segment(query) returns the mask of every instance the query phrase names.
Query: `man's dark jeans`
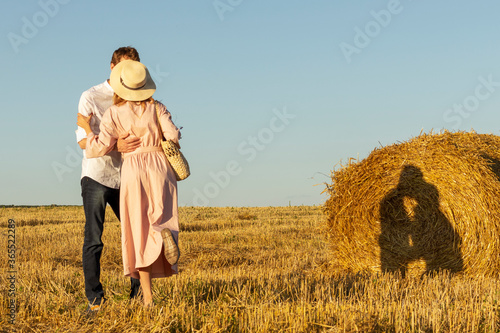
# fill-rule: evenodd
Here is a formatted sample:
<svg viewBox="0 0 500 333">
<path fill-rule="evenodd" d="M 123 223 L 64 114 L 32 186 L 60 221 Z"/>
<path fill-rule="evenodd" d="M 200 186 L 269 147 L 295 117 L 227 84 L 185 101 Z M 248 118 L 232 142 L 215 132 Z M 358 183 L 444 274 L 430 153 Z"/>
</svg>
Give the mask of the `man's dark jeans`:
<svg viewBox="0 0 500 333">
<path fill-rule="evenodd" d="M 106 205 L 109 204 L 119 220 L 119 189 L 112 189 L 101 184 L 88 177 L 82 177 L 81 184 L 83 203 L 86 221 L 84 235 L 84 241 L 82 255 L 83 268 L 85 281 L 85 290 L 88 301 L 92 304 L 100 304 L 104 299 L 104 293 L 102 285 L 100 281 L 100 260 L 104 244 L 101 241 L 103 231 Z M 131 297 L 136 297 L 140 286 L 139 280 L 131 278 Z"/>
</svg>

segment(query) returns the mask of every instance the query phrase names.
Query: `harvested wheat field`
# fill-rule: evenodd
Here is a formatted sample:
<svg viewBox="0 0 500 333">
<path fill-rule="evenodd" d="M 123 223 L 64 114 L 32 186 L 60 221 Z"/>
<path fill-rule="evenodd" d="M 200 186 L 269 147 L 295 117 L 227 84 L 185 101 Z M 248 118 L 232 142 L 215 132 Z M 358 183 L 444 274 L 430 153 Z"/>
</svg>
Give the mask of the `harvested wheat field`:
<svg viewBox="0 0 500 333">
<path fill-rule="evenodd" d="M 446 132 L 437 134 L 423 134 L 407 141 L 376 149 L 364 160 L 350 163 L 332 174 L 332 183 L 327 190 L 330 195 L 325 207 L 328 218 L 328 226 L 335 264 L 351 271 L 390 272 L 417 275 L 441 270 L 473 276 L 481 275 L 498 276 L 500 265 L 500 137 L 472 132 Z"/>
<path fill-rule="evenodd" d="M 500 285 L 495 278 L 438 274 L 431 276 L 402 278 L 397 274 L 353 274 L 329 263 L 334 261 L 326 235 L 326 218 L 320 206 L 302 207 L 223 208 L 180 207 L 181 221 L 179 274 L 173 278 L 153 280 L 153 289 L 156 307 L 145 310 L 138 301 L 128 301 L 129 281 L 123 277 L 120 248 L 120 224 L 108 209 L 104 238 L 105 247 L 102 259 L 102 280 L 108 301 L 97 315 L 89 317 L 84 312 L 86 306 L 81 263 L 81 252 L 84 216 L 82 207 L 0 207 L 0 332 L 270 332 L 497 332 L 500 328 L 499 313 Z M 9 230 L 15 230 L 14 274 L 12 269 L 7 246 Z M 7 222 L 10 218 L 16 221 L 15 227 Z"/>
</svg>

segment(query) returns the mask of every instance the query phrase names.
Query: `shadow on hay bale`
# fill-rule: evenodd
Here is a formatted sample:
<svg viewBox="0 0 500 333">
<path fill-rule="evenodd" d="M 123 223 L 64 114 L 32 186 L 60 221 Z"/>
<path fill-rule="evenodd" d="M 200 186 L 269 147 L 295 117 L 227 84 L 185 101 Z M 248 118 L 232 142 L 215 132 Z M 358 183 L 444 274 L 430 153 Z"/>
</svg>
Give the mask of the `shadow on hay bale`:
<svg viewBox="0 0 500 333">
<path fill-rule="evenodd" d="M 332 184 L 326 187 L 330 197 L 324 206 L 328 217 L 328 228 L 334 256 L 334 266 L 351 271 L 399 272 L 403 275 L 415 275 L 443 270 L 455 273 L 482 275 L 498 275 L 500 267 L 500 229 L 496 221 L 500 221 L 500 136 L 461 132 L 455 133 L 446 132 L 438 134 L 424 134 L 405 142 L 376 149 L 364 160 L 349 164 L 332 173 Z"/>
<path fill-rule="evenodd" d="M 379 237 L 381 271 L 399 271 L 404 276 L 410 263 L 417 260 L 425 260 L 425 271 L 434 271 L 444 269 L 454 272 L 463 271 L 463 262 L 460 250 L 461 238 L 454 229 L 449 221 L 439 208 L 439 192 L 435 186 L 425 181 L 420 169 L 412 165 L 404 165 L 397 186 L 388 193 L 380 203 L 380 213 L 381 233 Z"/>
</svg>

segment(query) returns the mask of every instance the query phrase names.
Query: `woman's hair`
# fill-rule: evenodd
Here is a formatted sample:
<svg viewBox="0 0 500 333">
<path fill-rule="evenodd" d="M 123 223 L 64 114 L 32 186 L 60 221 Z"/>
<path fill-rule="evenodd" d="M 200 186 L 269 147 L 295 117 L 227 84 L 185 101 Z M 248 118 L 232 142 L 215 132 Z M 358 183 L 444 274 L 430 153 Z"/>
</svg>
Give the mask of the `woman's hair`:
<svg viewBox="0 0 500 333">
<path fill-rule="evenodd" d="M 131 60 L 140 61 L 140 58 L 138 52 L 135 48 L 128 46 L 126 47 L 121 47 L 114 51 L 113 56 L 112 54 L 111 64 L 117 65 L 115 64 L 117 64 L 121 61 L 123 57 L 126 57 Z"/>
<path fill-rule="evenodd" d="M 129 101 L 126 100 L 122 98 L 115 93 L 114 92 L 113 99 L 113 104 L 119 106 Z M 149 102 L 153 103 L 154 101 L 155 100 L 151 97 L 148 98 L 148 99 L 141 101 L 140 100 L 141 106 L 141 107 L 145 108 L 146 107 L 146 103 Z"/>
</svg>

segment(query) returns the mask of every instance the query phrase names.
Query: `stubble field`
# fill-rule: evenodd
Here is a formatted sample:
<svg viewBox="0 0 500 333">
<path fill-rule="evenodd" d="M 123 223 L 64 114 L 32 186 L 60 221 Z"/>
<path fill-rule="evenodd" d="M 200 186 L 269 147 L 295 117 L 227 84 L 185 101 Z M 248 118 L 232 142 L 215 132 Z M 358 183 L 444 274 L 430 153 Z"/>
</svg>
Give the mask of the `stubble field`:
<svg viewBox="0 0 500 333">
<path fill-rule="evenodd" d="M 139 302 L 128 300 L 129 280 L 123 276 L 121 261 L 120 224 L 109 208 L 103 239 L 105 247 L 102 259 L 102 281 L 108 301 L 96 316 L 85 316 L 85 301 L 81 257 L 84 222 L 83 208 L 79 206 L 45 206 L 41 207 L 0 207 L 0 332 L 9 332 L 498 332 L 500 328 L 498 304 L 500 289 L 497 279 L 478 276 L 445 275 L 400 278 L 389 274 L 355 274 L 337 269 L 329 264 L 332 255 L 327 236 L 323 208 L 318 206 L 246 208 L 222 208 L 180 207 L 181 222 L 179 275 L 170 278 L 153 280 L 153 288 L 156 305 L 153 309 L 144 309 Z"/>
</svg>

